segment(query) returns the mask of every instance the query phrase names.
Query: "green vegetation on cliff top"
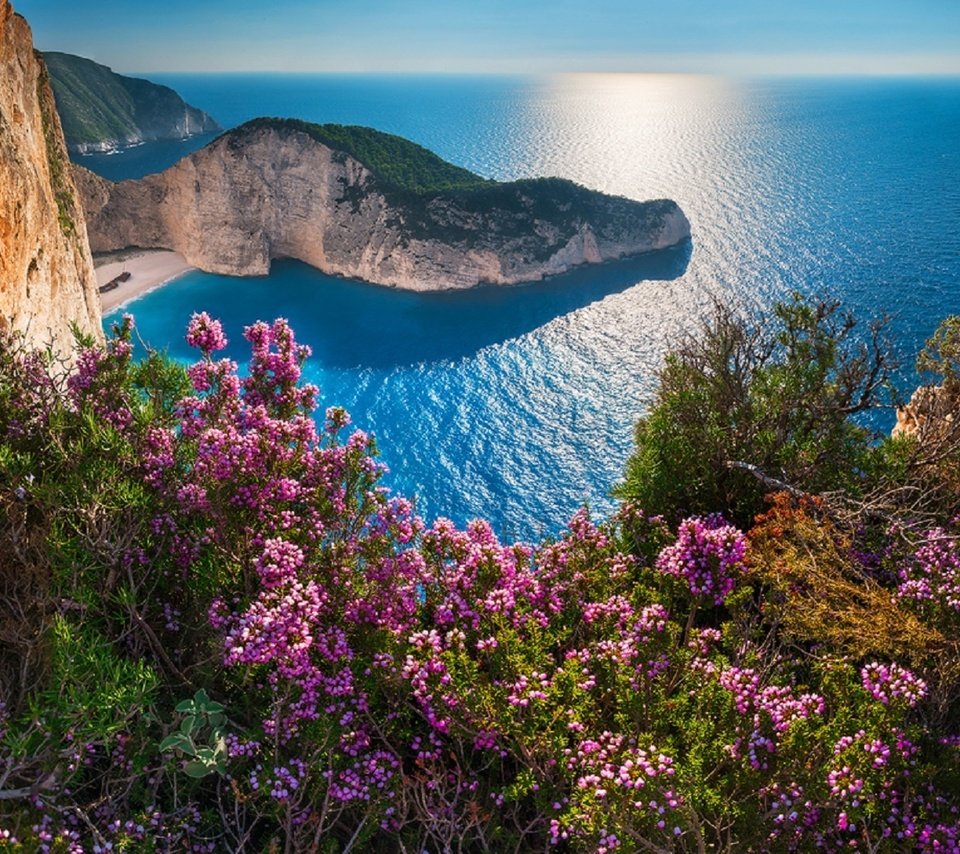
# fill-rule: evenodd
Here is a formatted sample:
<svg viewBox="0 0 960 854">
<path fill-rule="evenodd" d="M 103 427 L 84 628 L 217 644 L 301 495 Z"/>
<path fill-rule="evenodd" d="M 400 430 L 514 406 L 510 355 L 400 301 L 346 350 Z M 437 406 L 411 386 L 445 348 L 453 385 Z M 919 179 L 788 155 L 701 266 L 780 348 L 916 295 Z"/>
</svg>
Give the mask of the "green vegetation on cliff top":
<svg viewBox="0 0 960 854">
<path fill-rule="evenodd" d="M 574 234 L 578 220 L 587 219 L 597 228 L 627 228 L 636 224 L 638 216 L 654 220 L 676 207 L 671 200 L 640 202 L 593 191 L 567 179 L 552 177 L 531 178 L 505 182 L 488 179 L 446 161 L 433 152 L 404 138 L 366 127 L 331 124 L 315 124 L 296 119 L 264 117 L 252 120 L 224 135 L 231 145 L 241 146 L 251 132 L 270 130 L 283 134 L 302 133 L 337 152 L 361 162 L 375 177 L 378 189 L 403 209 L 406 228 L 420 235 L 456 243 L 477 226 L 469 220 L 496 212 L 495 221 L 486 225 L 502 236 L 529 237 L 531 220 L 549 221 L 561 227 L 553 240 L 540 239 L 543 258 L 549 257 Z M 440 195 L 462 213 L 468 214 L 466 225 L 463 216 L 447 216 L 431 204 Z M 358 185 L 344 186 L 344 200 L 358 202 L 369 189 Z"/>
<path fill-rule="evenodd" d="M 362 163 L 381 180 L 395 189 L 423 193 L 491 186 L 498 184 L 444 160 L 431 151 L 402 137 L 365 127 L 333 124 L 317 124 L 295 119 L 264 117 L 249 121 L 230 133 L 234 135 L 261 129 L 304 133 L 323 145 L 345 153 Z"/>
<path fill-rule="evenodd" d="M 67 144 L 72 148 L 103 143 L 118 144 L 143 138 L 178 138 L 188 116 L 192 132 L 219 130 L 219 126 L 211 117 L 186 103 L 171 89 L 145 80 L 118 75 L 107 67 L 81 57 L 57 52 L 41 54 L 48 68 Z"/>
</svg>

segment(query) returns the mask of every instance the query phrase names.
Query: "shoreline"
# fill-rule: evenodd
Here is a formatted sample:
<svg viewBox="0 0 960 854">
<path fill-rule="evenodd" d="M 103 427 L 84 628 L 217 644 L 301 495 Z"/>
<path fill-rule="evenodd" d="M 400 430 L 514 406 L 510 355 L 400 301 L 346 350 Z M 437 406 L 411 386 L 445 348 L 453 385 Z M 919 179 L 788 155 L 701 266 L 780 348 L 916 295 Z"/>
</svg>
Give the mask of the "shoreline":
<svg viewBox="0 0 960 854">
<path fill-rule="evenodd" d="M 111 291 L 99 294 L 102 312 L 106 314 L 122 305 L 195 269 L 180 253 L 168 250 L 148 250 L 132 249 L 102 254 L 93 258 L 98 288 L 126 271 L 130 274 L 130 278 Z"/>
</svg>

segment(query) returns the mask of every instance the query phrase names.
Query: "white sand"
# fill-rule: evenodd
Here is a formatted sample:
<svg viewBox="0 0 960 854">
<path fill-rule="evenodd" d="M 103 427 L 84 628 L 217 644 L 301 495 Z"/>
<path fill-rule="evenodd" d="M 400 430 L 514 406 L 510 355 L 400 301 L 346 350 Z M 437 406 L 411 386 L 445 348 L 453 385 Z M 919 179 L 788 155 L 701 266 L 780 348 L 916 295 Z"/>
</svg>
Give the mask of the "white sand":
<svg viewBox="0 0 960 854">
<path fill-rule="evenodd" d="M 127 250 L 95 258 L 95 271 L 98 286 L 105 284 L 120 274 L 126 271 L 131 273 L 131 277 L 113 290 L 100 294 L 103 312 L 108 312 L 119 305 L 194 269 L 179 253 L 165 250 Z"/>
</svg>

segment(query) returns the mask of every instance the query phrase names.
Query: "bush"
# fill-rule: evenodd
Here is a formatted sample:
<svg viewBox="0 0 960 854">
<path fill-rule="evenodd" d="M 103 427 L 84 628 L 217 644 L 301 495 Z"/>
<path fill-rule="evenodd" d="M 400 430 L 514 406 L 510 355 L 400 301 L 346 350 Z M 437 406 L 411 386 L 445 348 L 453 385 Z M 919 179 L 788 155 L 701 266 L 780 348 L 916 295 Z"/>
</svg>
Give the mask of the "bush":
<svg viewBox="0 0 960 854">
<path fill-rule="evenodd" d="M 675 519 L 686 513 L 708 513 L 720 508 L 745 525 L 762 509 L 762 498 L 774 479 L 805 491 L 842 490 L 859 493 L 861 476 L 870 455 L 867 430 L 851 419 L 877 405 L 887 382 L 891 365 L 881 323 L 870 326 L 864 343 L 858 323 L 834 301 L 811 302 L 797 296 L 773 308 L 774 323 L 740 319 L 720 305 L 697 337 L 685 341 L 667 356 L 651 411 L 637 423 L 634 451 L 627 464 L 624 479 L 614 490 L 615 496 Z M 768 481 L 764 483 L 743 467 L 731 467 L 731 462 L 754 466 Z"/>
<path fill-rule="evenodd" d="M 304 349 L 283 320 L 246 329 L 252 353 L 248 377 L 216 353 L 226 344 L 219 323 L 198 314 L 187 331 L 201 358 L 184 373 L 157 356 L 132 365 L 129 320 L 118 326 L 105 351 L 86 346 L 64 381 L 44 380 L 34 356 L 0 347 L 0 505 L 15 510 L 0 519 L 5 579 L 26 571 L 20 591 L 37 644 L 13 651 L 30 678 L 18 688 L 6 665 L 0 709 L 0 849 L 171 851 L 651 851 L 865 849 L 956 850 L 960 783 L 941 755 L 957 750 L 955 551 L 949 530 L 868 528 L 841 534 L 785 499 L 747 533 L 715 513 L 671 524 L 628 503 L 603 524 L 579 511 L 557 539 L 534 545 L 500 543 L 482 520 L 460 530 L 443 518 L 428 525 L 382 487 L 373 442 L 337 407 L 314 419 L 318 389 L 299 383 Z M 775 370 L 765 362 L 750 404 L 762 413 Z"/>
</svg>

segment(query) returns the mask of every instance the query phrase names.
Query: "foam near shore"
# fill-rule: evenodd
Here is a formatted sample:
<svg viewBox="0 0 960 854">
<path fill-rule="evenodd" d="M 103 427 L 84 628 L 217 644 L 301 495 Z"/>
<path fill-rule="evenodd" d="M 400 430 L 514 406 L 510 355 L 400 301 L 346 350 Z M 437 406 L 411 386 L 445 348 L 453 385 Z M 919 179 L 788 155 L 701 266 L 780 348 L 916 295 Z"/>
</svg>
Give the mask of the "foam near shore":
<svg viewBox="0 0 960 854">
<path fill-rule="evenodd" d="M 130 272 L 130 278 L 111 291 L 100 294 L 102 310 L 105 314 L 120 305 L 194 269 L 179 252 L 164 250 L 125 250 L 96 256 L 94 262 L 98 288 L 125 272 Z"/>
</svg>

